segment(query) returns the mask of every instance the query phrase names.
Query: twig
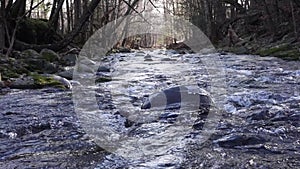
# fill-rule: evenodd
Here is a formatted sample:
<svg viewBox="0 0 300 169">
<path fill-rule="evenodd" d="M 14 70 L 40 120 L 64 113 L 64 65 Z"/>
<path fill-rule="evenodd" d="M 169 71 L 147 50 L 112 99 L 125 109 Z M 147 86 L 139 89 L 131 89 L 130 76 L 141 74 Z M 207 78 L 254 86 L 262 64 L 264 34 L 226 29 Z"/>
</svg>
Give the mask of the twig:
<svg viewBox="0 0 300 169">
<path fill-rule="evenodd" d="M 128 6 L 142 18 L 143 18 L 143 20 L 149 24 L 150 25 L 152 24 L 146 20 L 148 19 L 146 19 L 140 14 L 142 13 L 140 13 L 133 7 L 127 2 L 125 0 L 121 0 Z"/>
<path fill-rule="evenodd" d="M 151 1 L 153 0 L 148 0 L 155 9 L 160 13 L 161 13 L 158 9 L 158 7 L 154 5 L 155 4 Z"/>
<path fill-rule="evenodd" d="M 154 8 L 157 8 L 151 0 L 148 0 L 152 5 Z"/>
</svg>

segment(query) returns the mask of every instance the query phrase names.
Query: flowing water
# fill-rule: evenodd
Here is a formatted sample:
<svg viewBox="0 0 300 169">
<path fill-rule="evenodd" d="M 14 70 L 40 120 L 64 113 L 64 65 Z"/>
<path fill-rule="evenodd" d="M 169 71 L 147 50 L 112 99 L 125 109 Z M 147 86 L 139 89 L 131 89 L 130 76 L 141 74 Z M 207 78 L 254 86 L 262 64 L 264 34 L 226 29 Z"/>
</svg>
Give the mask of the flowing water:
<svg viewBox="0 0 300 169">
<path fill-rule="evenodd" d="M 137 144 L 147 140 L 147 145 L 140 146 L 140 151 L 132 150 L 130 156 L 118 153 L 113 154 L 99 146 L 95 140 L 83 129 L 82 124 L 74 110 L 72 91 L 55 89 L 50 88 L 37 90 L 12 90 L 3 92 L 0 96 L 0 168 L 6 169 L 15 168 L 298 168 L 300 164 L 300 62 L 286 61 L 271 57 L 261 57 L 249 55 L 219 54 L 179 54 L 173 51 L 155 50 L 151 51 L 142 51 L 126 54 L 113 54 L 103 59 L 105 67 L 111 70 L 101 68 L 97 74 L 100 80 L 111 76 L 113 81 L 99 82 L 92 87 L 96 92 L 96 96 L 99 108 L 103 112 L 99 117 L 105 119 L 107 126 L 116 131 L 132 138 L 138 138 Z M 211 96 L 216 103 L 222 102 L 219 108 L 215 129 L 206 139 L 202 137 L 201 128 L 194 128 L 194 123 L 199 122 L 199 116 L 189 116 L 180 121 L 182 125 L 173 127 L 179 116 L 186 111 L 170 110 L 141 110 L 142 103 L 150 94 L 172 87 L 183 85 L 196 85 L 213 94 Z M 223 93 L 218 96 L 218 92 L 210 91 L 214 75 L 209 73 L 208 68 L 203 60 L 208 57 L 219 58 L 222 63 L 218 69 L 226 71 L 224 81 L 214 81 L 226 87 L 226 95 Z M 128 143 L 127 147 L 132 146 L 132 142 Z"/>
</svg>

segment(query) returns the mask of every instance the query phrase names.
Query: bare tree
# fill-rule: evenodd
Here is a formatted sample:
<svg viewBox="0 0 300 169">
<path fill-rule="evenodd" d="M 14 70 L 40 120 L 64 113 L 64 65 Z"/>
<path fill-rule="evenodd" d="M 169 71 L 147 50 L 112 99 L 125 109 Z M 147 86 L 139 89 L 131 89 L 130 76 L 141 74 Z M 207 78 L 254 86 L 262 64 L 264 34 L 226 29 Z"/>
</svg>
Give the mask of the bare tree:
<svg viewBox="0 0 300 169">
<path fill-rule="evenodd" d="M 5 47 L 5 23 L 6 25 L 5 18 L 6 13 L 5 10 L 5 0 L 1 0 L 0 5 L 1 5 L 0 10 L 0 51 L 1 49 L 0 53 L 4 52 L 2 51 Z"/>
</svg>

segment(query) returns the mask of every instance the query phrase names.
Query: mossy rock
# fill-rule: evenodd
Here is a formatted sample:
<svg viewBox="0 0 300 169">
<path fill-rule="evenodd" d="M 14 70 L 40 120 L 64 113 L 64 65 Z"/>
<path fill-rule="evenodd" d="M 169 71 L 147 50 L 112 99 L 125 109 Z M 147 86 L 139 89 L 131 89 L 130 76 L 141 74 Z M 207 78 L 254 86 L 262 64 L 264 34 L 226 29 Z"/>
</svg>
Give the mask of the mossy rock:
<svg viewBox="0 0 300 169">
<path fill-rule="evenodd" d="M 281 51 L 279 52 L 274 54 L 274 56 L 282 58 L 288 60 L 300 60 L 300 52 L 296 49 L 292 49 L 290 50 L 285 51 Z"/>
<path fill-rule="evenodd" d="M 32 49 L 27 49 L 29 50 L 25 50 L 21 53 L 22 57 L 22 58 L 26 59 L 30 58 L 34 59 L 41 58 L 40 54 L 34 50 Z"/>
<path fill-rule="evenodd" d="M 40 53 L 41 58 L 46 60 L 50 62 L 58 61 L 59 59 L 59 55 L 55 52 L 51 50 L 47 49 L 43 49 Z"/>
<path fill-rule="evenodd" d="M 29 18 L 24 18 L 26 19 L 21 20 L 20 25 L 17 32 L 17 39 L 27 43 L 34 44 L 44 44 L 51 43 L 53 38 L 51 37 L 54 35 L 49 35 L 49 28 L 47 22 L 43 21 L 45 20 Z"/>
<path fill-rule="evenodd" d="M 35 85 L 41 88 L 44 87 L 53 87 L 66 89 L 66 87 L 59 81 L 50 76 L 49 77 L 34 73 L 33 73 L 30 75 L 34 80 Z"/>
<path fill-rule="evenodd" d="M 10 65 L 2 64 L 0 67 L 0 73 L 2 74 L 2 78 L 3 80 L 7 80 L 11 78 L 18 78 L 20 75 L 16 72 L 14 71 Z"/>
<path fill-rule="evenodd" d="M 267 49 L 265 48 L 258 51 L 257 54 L 261 55 L 262 56 L 270 56 L 275 54 L 276 53 L 288 50 L 290 49 L 290 45 L 288 44 L 281 44 L 283 45 L 274 46 L 276 47 L 271 47 Z"/>
<path fill-rule="evenodd" d="M 272 56 L 277 57 L 288 60 L 300 60 L 300 52 L 299 50 L 292 47 L 288 44 L 284 44 L 280 45 L 277 46 L 273 47 L 272 47 L 268 49 L 262 49 L 256 53 L 262 56 Z"/>
<path fill-rule="evenodd" d="M 10 70 L 6 69 L 8 70 L 3 71 L 2 78 L 5 80 L 7 80 L 11 78 L 16 78 L 20 77 L 20 74 L 17 73 L 11 70 Z"/>
</svg>

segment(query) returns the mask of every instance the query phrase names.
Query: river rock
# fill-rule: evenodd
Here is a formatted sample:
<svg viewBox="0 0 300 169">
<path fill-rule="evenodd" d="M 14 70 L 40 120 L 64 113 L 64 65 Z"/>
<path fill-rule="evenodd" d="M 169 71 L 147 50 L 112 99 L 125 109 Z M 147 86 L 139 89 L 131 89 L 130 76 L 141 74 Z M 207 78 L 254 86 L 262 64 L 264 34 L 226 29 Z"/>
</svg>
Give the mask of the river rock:
<svg viewBox="0 0 300 169">
<path fill-rule="evenodd" d="M 169 88 L 153 94 L 148 97 L 143 103 L 141 107 L 143 109 L 157 108 L 168 109 L 178 109 L 182 107 L 186 107 L 190 108 L 197 109 L 207 108 L 211 106 L 212 102 L 212 101 L 208 93 L 203 89 L 202 89 L 196 85 L 182 85 L 184 86 L 180 86 Z"/>
<path fill-rule="evenodd" d="M 31 58 L 36 59 L 41 58 L 40 54 L 39 53 L 32 49 L 30 49 L 23 51 L 21 54 L 22 58 L 26 59 Z"/>
<path fill-rule="evenodd" d="M 54 75 L 50 74 L 52 75 L 45 74 L 47 75 L 42 75 L 44 76 L 52 78 L 52 79 L 57 81 L 61 83 L 64 87 L 68 89 L 72 89 L 72 86 L 69 80 L 67 80 L 67 79 L 57 75 Z"/>
<path fill-rule="evenodd" d="M 52 63 L 46 62 L 44 64 L 43 70 L 42 68 L 43 73 L 47 73 L 51 74 L 55 73 L 59 71 L 59 67 L 56 65 Z"/>
<path fill-rule="evenodd" d="M 37 86 L 33 77 L 29 76 L 25 77 L 18 78 L 14 80 L 10 83 L 9 87 L 15 89 L 36 89 L 37 87 Z"/>
<path fill-rule="evenodd" d="M 34 74 L 34 75 L 18 78 L 14 80 L 7 86 L 13 89 L 36 89 L 46 87 L 62 87 L 62 86 L 68 89 L 71 89 L 72 87 L 71 83 L 66 79 L 62 77 L 55 75 L 48 74 L 44 74 L 38 75 L 39 74 Z"/>
<path fill-rule="evenodd" d="M 67 79 L 70 80 L 74 79 L 73 78 L 73 75 L 74 69 L 71 69 L 67 70 L 57 73 L 57 75 Z"/>
<path fill-rule="evenodd" d="M 168 51 L 167 49 L 166 54 L 169 55 L 179 54 L 179 52 L 175 50 L 171 49 L 169 50 Z"/>
<path fill-rule="evenodd" d="M 151 55 L 147 54 L 144 58 L 145 59 L 151 59 L 152 58 Z"/>
<path fill-rule="evenodd" d="M 145 54 L 145 52 L 143 51 L 138 51 L 135 53 L 140 54 Z"/>
<path fill-rule="evenodd" d="M 60 57 L 59 56 L 58 54 L 51 50 L 47 49 L 44 49 L 40 52 L 40 56 L 44 59 L 50 62 L 58 61 Z"/>
<path fill-rule="evenodd" d="M 176 61 L 176 59 L 167 58 L 163 58 L 163 59 L 160 60 L 162 61 Z"/>
<path fill-rule="evenodd" d="M 75 66 L 77 59 L 77 55 L 75 54 L 68 54 L 64 56 L 61 58 L 61 63 L 66 66 Z"/>
<path fill-rule="evenodd" d="M 99 66 L 98 70 L 96 71 L 99 72 L 110 72 L 110 68 L 105 66 Z"/>
<path fill-rule="evenodd" d="M 244 134 L 232 133 L 234 134 L 230 134 L 223 137 L 212 142 L 216 144 L 217 144 L 221 147 L 228 148 L 234 148 L 238 146 L 243 146 L 259 144 L 265 143 L 267 140 L 264 138 L 260 136 L 250 135 Z"/>
<path fill-rule="evenodd" d="M 148 59 L 144 59 L 144 61 L 149 62 L 153 61 L 153 59 L 149 58 Z"/>
<path fill-rule="evenodd" d="M 26 55 L 26 58 L 24 58 L 21 60 L 26 64 L 26 69 L 33 72 L 48 73 L 54 73 L 58 72 L 59 68 L 59 66 L 43 58 L 40 54 L 33 50 L 26 50 L 25 52 L 24 50 L 25 55 L 23 55 L 23 57 Z"/>
<path fill-rule="evenodd" d="M 118 50 L 119 53 L 130 53 L 132 51 L 128 48 L 122 47 L 121 46 Z"/>
<path fill-rule="evenodd" d="M 5 83 L 2 81 L 0 81 L 0 89 L 5 87 Z"/>
</svg>

